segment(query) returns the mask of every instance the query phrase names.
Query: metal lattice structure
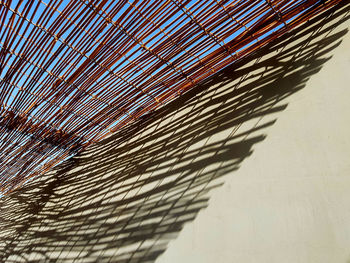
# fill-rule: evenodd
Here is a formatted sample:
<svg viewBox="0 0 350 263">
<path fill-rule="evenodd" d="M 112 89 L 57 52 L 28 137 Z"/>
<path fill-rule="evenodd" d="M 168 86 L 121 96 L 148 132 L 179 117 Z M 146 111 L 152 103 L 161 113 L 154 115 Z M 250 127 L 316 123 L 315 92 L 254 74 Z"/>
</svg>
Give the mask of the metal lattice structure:
<svg viewBox="0 0 350 263">
<path fill-rule="evenodd" d="M 322 1 L 284 0 L 208 0 L 204 1 L 160 0 L 108 0 L 74 0 L 69 1 L 57 0 L 48 1 L 36 0 L 2 1 L 0 3 L 0 43 L 1 47 L 0 92 L 0 139 L 1 157 L 0 188 L 2 194 L 8 193 L 33 177 L 41 174 L 66 158 L 140 117 L 172 100 L 222 69 L 324 11 L 343 1 L 339 0 Z"/>
</svg>

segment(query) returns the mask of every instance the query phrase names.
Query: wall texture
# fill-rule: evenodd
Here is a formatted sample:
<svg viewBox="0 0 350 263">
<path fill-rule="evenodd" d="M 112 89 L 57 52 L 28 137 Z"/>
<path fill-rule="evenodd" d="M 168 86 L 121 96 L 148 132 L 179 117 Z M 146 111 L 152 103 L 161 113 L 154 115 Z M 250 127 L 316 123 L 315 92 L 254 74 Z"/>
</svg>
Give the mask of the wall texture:
<svg viewBox="0 0 350 263">
<path fill-rule="evenodd" d="M 161 257 L 158 263 L 193 262 L 199 263 L 254 262 L 278 263 L 283 262 L 324 263 L 337 262 L 346 263 L 350 262 L 350 110 L 349 102 L 350 94 L 350 34 L 341 37 L 350 26 L 349 20 L 328 32 L 329 23 L 306 38 L 311 42 L 292 56 L 284 57 L 283 61 L 275 62 L 271 66 L 288 69 L 283 77 L 271 81 L 271 87 L 281 90 L 286 89 L 301 90 L 277 103 L 274 107 L 287 106 L 282 112 L 275 112 L 257 121 L 258 126 L 276 118 L 276 123 L 265 129 L 247 135 L 246 141 L 262 133 L 266 135 L 265 141 L 252 145 L 253 154 L 243 162 L 239 170 L 226 174 L 224 186 L 212 195 L 207 209 L 200 213 L 194 222 L 186 226 L 179 237 Z M 287 63 L 295 58 L 292 67 Z M 287 46 L 282 53 L 289 50 Z"/>
<path fill-rule="evenodd" d="M 350 66 L 349 5 L 314 20 L 221 73 L 169 105 L 146 116 L 78 156 L 69 160 L 42 177 L 29 183 L 22 189 L 0 199 L 0 262 L 221 262 L 350 262 L 350 164 L 349 160 L 350 152 L 350 110 L 348 105 L 350 76 L 348 72 Z"/>
</svg>

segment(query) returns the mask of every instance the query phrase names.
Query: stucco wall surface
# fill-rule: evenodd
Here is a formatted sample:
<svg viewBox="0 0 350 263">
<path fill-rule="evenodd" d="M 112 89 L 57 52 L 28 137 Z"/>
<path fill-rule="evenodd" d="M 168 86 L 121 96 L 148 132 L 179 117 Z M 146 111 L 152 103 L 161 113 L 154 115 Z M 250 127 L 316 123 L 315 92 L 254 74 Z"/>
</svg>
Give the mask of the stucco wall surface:
<svg viewBox="0 0 350 263">
<path fill-rule="evenodd" d="M 180 263 L 256 263 L 346 263 L 350 262 L 350 108 L 350 61 L 349 6 L 345 0 L 343 6 L 311 21 L 232 66 L 173 102 L 146 116 L 99 143 L 7 196 L 0 198 L 0 262 L 27 263 L 55 262 L 60 263 L 96 262 L 103 263 Z"/>
<path fill-rule="evenodd" d="M 239 170 L 226 174 L 224 185 L 212 195 L 207 209 L 200 213 L 196 220 L 186 226 L 177 239 L 171 243 L 167 251 L 159 258 L 158 263 L 189 262 L 193 263 L 256 262 L 294 262 L 313 263 L 350 262 L 350 84 L 350 35 L 343 36 L 340 46 L 321 55 L 316 59 L 327 59 L 318 72 L 308 78 L 301 90 L 283 100 L 282 104 L 287 107 L 276 115 L 264 116 L 261 122 L 276 118 L 276 122 L 263 133 L 267 135 L 263 142 L 255 145 L 253 154 L 243 162 Z M 350 25 L 349 20 L 328 33 L 328 37 L 348 29 Z M 254 137 L 254 133 L 250 133 L 247 138 Z M 226 135 L 217 134 L 224 140 Z M 315 49 L 315 54 L 323 52 Z"/>
</svg>

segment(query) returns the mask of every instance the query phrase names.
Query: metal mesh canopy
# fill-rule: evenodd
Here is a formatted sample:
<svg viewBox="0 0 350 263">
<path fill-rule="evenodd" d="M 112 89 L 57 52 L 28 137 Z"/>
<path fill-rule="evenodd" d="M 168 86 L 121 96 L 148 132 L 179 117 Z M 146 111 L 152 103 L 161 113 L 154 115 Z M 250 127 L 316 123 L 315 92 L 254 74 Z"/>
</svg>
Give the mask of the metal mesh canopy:
<svg viewBox="0 0 350 263">
<path fill-rule="evenodd" d="M 2 194 L 8 193 L 33 177 L 41 174 L 54 165 L 123 126 L 172 100 L 223 68 L 247 55 L 268 42 L 280 36 L 314 16 L 343 1 L 340 0 L 323 1 L 247 0 L 128 0 L 74 0 L 70 1 L 56 0 L 49 1 L 33 0 L 4 1 L 0 2 L 0 58 L 1 62 L 0 75 L 0 159 L 0 188 Z"/>
</svg>

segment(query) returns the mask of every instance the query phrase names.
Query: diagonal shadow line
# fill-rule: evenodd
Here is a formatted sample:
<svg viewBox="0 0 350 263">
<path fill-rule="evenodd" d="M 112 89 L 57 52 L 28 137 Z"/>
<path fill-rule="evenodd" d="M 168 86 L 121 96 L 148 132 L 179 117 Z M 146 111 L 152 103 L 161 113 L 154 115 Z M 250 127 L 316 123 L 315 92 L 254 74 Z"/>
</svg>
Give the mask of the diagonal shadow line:
<svg viewBox="0 0 350 263">
<path fill-rule="evenodd" d="M 330 58 L 327 54 L 339 45 L 347 30 L 336 30 L 338 26 L 349 18 L 349 5 L 343 4 L 302 26 L 221 72 L 163 108 L 143 116 L 136 122 L 122 129 L 114 135 L 91 147 L 81 154 L 63 163 L 51 172 L 29 183 L 20 190 L 0 199 L 0 262 L 154 262 L 166 249 L 168 242 L 176 237 L 186 223 L 194 220 L 199 211 L 207 207 L 211 191 L 223 184 L 226 176 L 234 174 L 244 159 L 252 154 L 254 145 L 264 140 L 266 131 L 275 121 L 276 116 L 287 107 L 286 99 L 303 88 L 310 77 L 318 72 Z"/>
</svg>

